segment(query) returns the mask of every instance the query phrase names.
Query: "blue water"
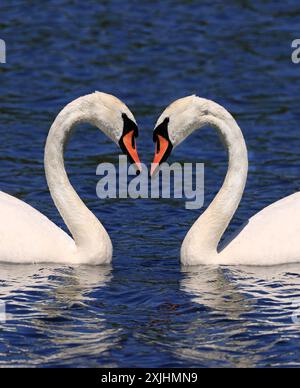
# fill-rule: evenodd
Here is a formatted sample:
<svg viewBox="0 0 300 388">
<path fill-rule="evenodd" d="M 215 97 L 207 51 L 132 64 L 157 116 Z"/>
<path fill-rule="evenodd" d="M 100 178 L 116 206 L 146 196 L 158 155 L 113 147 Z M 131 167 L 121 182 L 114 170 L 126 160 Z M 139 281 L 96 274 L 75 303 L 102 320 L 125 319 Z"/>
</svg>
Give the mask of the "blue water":
<svg viewBox="0 0 300 388">
<path fill-rule="evenodd" d="M 291 62 L 291 41 L 299 37 L 300 4 L 297 0 L 282 2 L 238 0 L 229 2 L 185 0 L 143 1 L 54 0 L 50 2 L 11 0 L 2 0 L 0 7 L 0 37 L 7 43 L 7 64 L 0 66 L 0 189 L 27 202 L 64 227 L 47 190 L 43 167 L 43 149 L 48 130 L 56 115 L 65 104 L 81 95 L 99 90 L 115 94 L 126 102 L 135 114 L 140 126 L 139 149 L 144 162 L 150 162 L 153 152 L 152 131 L 155 120 L 166 105 L 177 98 L 194 93 L 220 102 L 234 114 L 243 130 L 249 150 L 250 167 L 248 183 L 242 203 L 230 227 L 230 232 L 261 208 L 300 189 L 299 77 L 300 67 Z M 66 153 L 66 162 L 72 183 L 110 233 L 114 246 L 113 267 L 100 268 L 41 265 L 0 265 L 0 298 L 7 303 L 7 323 L 0 323 L 0 366 L 193 367 L 300 366 L 300 324 L 293 323 L 292 316 L 300 301 L 300 265 L 271 268 L 203 268 L 180 269 L 179 252 L 182 239 L 200 211 L 186 211 L 182 200 L 98 200 L 95 193 L 97 164 L 103 160 L 117 163 L 119 150 L 99 132 L 85 126 L 78 129 Z M 207 129 L 198 132 L 175 151 L 170 161 L 205 162 L 205 207 L 219 188 L 226 171 L 226 155 L 214 131 Z"/>
</svg>

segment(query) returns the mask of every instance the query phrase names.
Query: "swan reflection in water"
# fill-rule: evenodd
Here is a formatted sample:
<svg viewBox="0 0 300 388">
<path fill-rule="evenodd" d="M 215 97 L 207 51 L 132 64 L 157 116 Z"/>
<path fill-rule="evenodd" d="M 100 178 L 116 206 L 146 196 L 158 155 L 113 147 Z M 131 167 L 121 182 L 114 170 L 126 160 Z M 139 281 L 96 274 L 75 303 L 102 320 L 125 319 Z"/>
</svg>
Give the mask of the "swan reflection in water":
<svg viewBox="0 0 300 388">
<path fill-rule="evenodd" d="M 280 266 L 270 267 L 215 267 L 199 266 L 182 269 L 181 290 L 190 296 L 191 302 L 198 306 L 199 311 L 190 322 L 188 331 L 190 340 L 182 341 L 176 353 L 182 357 L 192 360 L 212 363 L 222 360 L 230 366 L 247 367 L 253 367 L 271 355 L 274 347 L 282 348 L 280 353 L 284 358 L 284 347 L 294 342 L 295 338 L 299 338 L 300 320 L 297 319 L 300 309 L 300 263 Z M 243 354 L 250 354 L 246 358 L 242 357 Z"/>
<path fill-rule="evenodd" d="M 5 342 L 0 348 L 0 365 L 5 362 L 5 354 L 10 353 L 10 365 L 16 365 L 24 363 L 24 357 L 27 352 L 26 365 L 36 365 L 38 360 L 44 364 L 54 364 L 57 360 L 68 365 L 68 360 L 79 358 L 83 355 L 89 354 L 89 365 L 91 365 L 93 358 L 97 359 L 99 355 L 115 346 L 118 335 L 118 329 L 112 329 L 107 326 L 103 313 L 103 288 L 112 280 L 112 270 L 111 266 L 97 267 L 82 266 L 77 267 L 30 265 L 20 265 L 0 264 L 0 301 L 5 302 L 7 311 L 6 322 L 0 322 L 0 330 L 6 332 Z"/>
</svg>

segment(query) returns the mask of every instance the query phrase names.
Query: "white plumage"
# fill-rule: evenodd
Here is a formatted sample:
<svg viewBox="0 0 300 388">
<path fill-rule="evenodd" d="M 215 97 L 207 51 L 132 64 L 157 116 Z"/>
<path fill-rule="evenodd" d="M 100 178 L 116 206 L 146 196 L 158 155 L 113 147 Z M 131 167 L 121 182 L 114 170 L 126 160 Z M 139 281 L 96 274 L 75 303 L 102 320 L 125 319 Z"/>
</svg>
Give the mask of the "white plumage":
<svg viewBox="0 0 300 388">
<path fill-rule="evenodd" d="M 97 265 L 111 262 L 113 251 L 111 241 L 108 234 L 98 219 L 89 210 L 79 197 L 71 185 L 65 171 L 63 154 L 65 146 L 74 126 L 82 122 L 87 122 L 97 127 L 118 144 L 122 135 L 123 127 L 122 115 L 126 114 L 128 118 L 134 121 L 134 117 L 127 107 L 119 100 L 113 96 L 98 92 L 79 98 L 65 107 L 57 117 L 50 130 L 45 149 L 45 169 L 49 189 L 56 206 L 69 229 L 74 240 L 41 213 L 25 203 L 0 191 L 0 261 L 11 263 L 42 263 L 46 262 L 76 264 L 88 264 Z"/>
<path fill-rule="evenodd" d="M 165 110 L 159 119 L 157 125 L 161 124 L 167 117 L 169 121 L 168 130 L 169 139 L 174 148 L 194 131 L 207 125 L 216 128 L 228 152 L 229 162 L 227 174 L 222 187 L 213 201 L 208 208 L 199 218 L 188 232 L 181 247 L 181 260 L 184 265 L 210 264 L 219 265 L 244 265 L 267 266 L 290 263 L 300 262 L 300 192 L 281 200 L 264 209 L 253 217 L 239 230 L 219 247 L 219 243 L 239 205 L 246 183 L 248 168 L 247 148 L 240 128 L 230 113 L 221 106 L 211 101 L 193 95 L 176 101 Z"/>
</svg>

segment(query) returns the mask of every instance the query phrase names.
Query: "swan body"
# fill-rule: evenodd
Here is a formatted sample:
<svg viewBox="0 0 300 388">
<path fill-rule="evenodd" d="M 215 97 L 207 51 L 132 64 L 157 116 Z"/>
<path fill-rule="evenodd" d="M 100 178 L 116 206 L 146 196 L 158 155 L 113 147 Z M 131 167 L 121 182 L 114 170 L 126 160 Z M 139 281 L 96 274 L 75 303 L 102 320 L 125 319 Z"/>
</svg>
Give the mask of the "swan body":
<svg viewBox="0 0 300 388">
<path fill-rule="evenodd" d="M 22 201 L 5 193 L 0 192 L 0 210 L 1 218 L 6 222 L 0 222 L 0 241 L 1 261 L 8 261 L 12 263 L 24 263 L 45 262 L 50 261 L 50 256 L 53 262 L 58 262 L 67 256 L 73 256 L 76 251 L 76 246 L 71 237 L 58 227 L 45 216 L 34 208 Z"/>
<path fill-rule="evenodd" d="M 242 265 L 246 263 L 248 265 L 279 265 L 285 263 L 295 263 L 300 262 L 300 193 L 296 193 L 272 204 L 253 216 L 241 229 L 225 242 L 221 248 L 219 255 L 216 256 L 216 262 L 222 264 L 231 264 Z"/>
<path fill-rule="evenodd" d="M 243 194 L 247 177 L 248 165 L 247 148 L 240 128 L 229 112 L 215 102 L 194 96 L 190 96 L 176 101 L 165 110 L 159 119 L 153 135 L 157 145 L 152 171 L 154 171 L 159 163 L 167 158 L 173 149 L 197 129 L 207 125 L 216 128 L 228 152 L 229 162 L 227 174 L 223 185 L 215 198 L 208 208 L 197 220 L 186 235 L 181 248 L 181 260 L 184 265 L 197 265 L 201 264 L 210 265 L 239 265 L 268 266 L 300 262 L 300 193 L 294 194 L 267 207 L 250 219 L 232 236 L 223 243 L 219 244 L 222 237 L 238 207 Z"/>
<path fill-rule="evenodd" d="M 0 191 L 0 262 L 17 263 L 46 263 L 89 264 L 94 265 L 111 263 L 113 250 L 110 238 L 102 224 L 85 205 L 71 186 L 64 167 L 64 149 L 74 127 L 80 123 L 87 122 L 99 128 L 109 137 L 123 148 L 132 159 L 137 157 L 136 151 L 133 147 L 137 133 L 137 129 L 134 117 L 127 107 L 119 99 L 104 93 L 96 92 L 96 93 L 82 97 L 72 102 L 63 109 L 57 117 L 50 130 L 45 149 L 45 166 L 46 176 L 50 192 L 55 204 L 71 233 L 73 239 L 45 216 L 27 204 L 7 194 Z M 132 150 L 128 145 L 132 144 Z"/>
</svg>

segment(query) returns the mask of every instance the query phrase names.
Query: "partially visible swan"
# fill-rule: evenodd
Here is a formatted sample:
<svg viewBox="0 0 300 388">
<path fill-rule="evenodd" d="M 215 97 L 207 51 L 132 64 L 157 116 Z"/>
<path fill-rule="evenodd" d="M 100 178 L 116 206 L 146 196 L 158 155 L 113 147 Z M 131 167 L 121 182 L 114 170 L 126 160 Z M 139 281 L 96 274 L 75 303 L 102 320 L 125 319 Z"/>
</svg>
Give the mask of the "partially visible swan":
<svg viewBox="0 0 300 388">
<path fill-rule="evenodd" d="M 238 232 L 219 247 L 219 243 L 233 216 L 240 202 L 245 186 L 248 168 L 247 148 L 240 128 L 229 112 L 215 102 L 194 96 L 190 96 L 176 101 L 165 110 L 159 119 L 154 134 L 154 140 L 156 144 L 156 150 L 152 168 L 152 174 L 157 170 L 157 166 L 168 158 L 172 150 L 194 131 L 206 125 L 215 127 L 219 133 L 229 155 L 229 168 L 223 186 L 209 207 L 199 218 L 192 227 L 185 238 L 181 248 L 181 260 L 184 265 L 210 264 L 217 265 L 244 265 L 267 266 L 289 263 L 300 262 L 300 193 L 296 193 L 269 206 L 250 219 Z"/>
<path fill-rule="evenodd" d="M 42 214 L 27 204 L 7 194 L 0 192 L 0 261 L 12 263 L 42 263 L 46 262 L 59 263 L 96 265 L 109 263 L 112 259 L 112 244 L 108 234 L 100 222 L 81 200 L 71 185 L 67 176 L 64 165 L 64 149 L 73 128 L 80 123 L 87 122 L 97 127 L 122 148 L 128 155 L 130 159 L 140 166 L 135 140 L 138 134 L 138 129 L 133 115 L 124 103 L 115 97 L 104 93 L 96 92 L 73 101 L 60 112 L 50 130 L 45 147 L 45 170 L 49 189 L 55 204 L 72 235 L 74 240 Z"/>
</svg>

